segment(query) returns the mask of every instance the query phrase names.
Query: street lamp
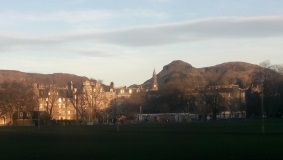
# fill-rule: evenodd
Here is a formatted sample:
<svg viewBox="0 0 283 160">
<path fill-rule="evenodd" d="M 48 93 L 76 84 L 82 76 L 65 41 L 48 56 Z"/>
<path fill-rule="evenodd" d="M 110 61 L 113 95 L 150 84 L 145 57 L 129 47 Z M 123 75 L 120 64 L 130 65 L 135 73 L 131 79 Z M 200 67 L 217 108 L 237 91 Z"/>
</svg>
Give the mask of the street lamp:
<svg viewBox="0 0 283 160">
<path fill-rule="evenodd" d="M 202 120 L 203 122 L 204 114 L 204 110 L 207 110 L 205 109 L 206 107 L 206 101 L 204 99 L 203 104 L 203 106 L 201 110 L 202 110 L 201 122 Z"/>
<path fill-rule="evenodd" d="M 91 93 L 91 118 L 93 118 L 95 122 L 96 118 L 96 115 L 95 117 L 96 113 L 96 110 L 94 108 L 94 103 L 93 105 L 94 101 L 93 103 L 94 99 L 94 92 L 96 91 L 94 87 L 95 87 L 95 85 L 92 81 L 91 84 L 91 90 L 92 88 Z M 89 116 L 89 120 L 90 122 L 90 118 Z M 95 106 L 96 108 L 96 103 Z"/>
<path fill-rule="evenodd" d="M 40 117 L 39 119 L 40 115 L 40 112 L 39 114 L 40 110 L 40 106 L 41 102 L 39 103 L 38 104 L 38 116 L 37 114 L 38 118 L 37 121 L 38 119 L 38 129 L 40 129 Z M 42 100 L 43 92 L 42 90 L 40 93 L 40 97 L 42 97 L 37 100 L 39 101 L 40 100 L 41 101 Z"/>
<path fill-rule="evenodd" d="M 139 122 L 141 121 L 142 111 L 142 106 L 140 106 L 140 114 L 138 118 Z"/>
<path fill-rule="evenodd" d="M 262 133 L 266 132 L 265 131 L 264 126 L 264 77 L 262 77 L 260 81 L 262 86 L 262 90 L 261 93 L 262 91 L 261 96 L 261 105 L 262 119 Z"/>
<path fill-rule="evenodd" d="M 76 122 L 78 125 L 78 109 L 77 104 L 78 106 L 77 102 L 78 104 L 77 99 L 77 91 L 75 87 L 74 89 L 72 98 L 73 97 L 75 100 L 74 105 L 76 113 Z"/>
<path fill-rule="evenodd" d="M 231 98 L 230 100 L 231 96 L 229 92 L 228 103 L 229 109 L 230 111 L 229 116 L 229 120 L 231 120 L 232 114 L 231 102 Z M 226 115 L 225 116 L 226 118 Z"/>
<path fill-rule="evenodd" d="M 142 114 L 142 106 L 140 106 L 140 114 Z"/>
<path fill-rule="evenodd" d="M 118 112 L 118 103 L 117 105 L 118 94 L 116 90 L 115 94 L 115 98 L 116 112 L 116 118 L 117 128 L 117 132 L 119 132 L 119 120 L 118 117 L 119 119 Z"/>
<path fill-rule="evenodd" d="M 40 129 L 40 105 L 38 105 L 38 129 Z"/>
<path fill-rule="evenodd" d="M 187 108 L 188 116 L 189 114 L 189 110 L 190 104 L 191 103 L 187 102 L 187 106 L 188 104 Z"/>
</svg>

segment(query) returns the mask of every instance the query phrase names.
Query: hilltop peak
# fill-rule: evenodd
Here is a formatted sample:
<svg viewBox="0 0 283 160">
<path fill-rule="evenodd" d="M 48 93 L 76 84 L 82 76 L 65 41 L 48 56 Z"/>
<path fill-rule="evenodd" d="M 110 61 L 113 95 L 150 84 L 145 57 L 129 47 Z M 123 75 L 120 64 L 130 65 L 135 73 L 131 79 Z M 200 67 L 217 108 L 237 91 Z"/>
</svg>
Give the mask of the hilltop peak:
<svg viewBox="0 0 283 160">
<path fill-rule="evenodd" d="M 166 64 L 163 68 L 164 71 L 173 71 L 171 70 L 177 71 L 189 69 L 193 68 L 194 67 L 190 64 L 186 62 L 179 60 L 175 60 L 173 61 L 167 65 Z"/>
</svg>

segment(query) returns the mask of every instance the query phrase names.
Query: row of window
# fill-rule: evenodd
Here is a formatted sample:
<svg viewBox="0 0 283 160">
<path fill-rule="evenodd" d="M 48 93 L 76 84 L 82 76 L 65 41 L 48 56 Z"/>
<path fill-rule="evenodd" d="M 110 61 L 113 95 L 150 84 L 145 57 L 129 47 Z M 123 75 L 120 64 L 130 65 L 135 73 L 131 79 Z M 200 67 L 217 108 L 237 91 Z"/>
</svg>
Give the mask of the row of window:
<svg viewBox="0 0 283 160">
<path fill-rule="evenodd" d="M 65 108 L 68 107 L 68 106 L 65 105 L 64 103 L 62 106 L 61 104 L 58 104 L 58 108 Z M 40 108 L 43 108 L 43 104 L 40 104 Z M 47 104 L 44 104 L 44 106 L 47 106 Z M 55 105 L 57 105 L 55 104 Z M 71 107 L 69 106 L 69 107 Z"/>
<path fill-rule="evenodd" d="M 70 109 L 69 111 L 68 109 L 67 114 L 70 115 L 71 113 Z M 58 112 L 58 114 L 62 114 L 61 115 L 66 113 Z"/>
<path fill-rule="evenodd" d="M 62 101 L 65 102 L 66 100 L 66 98 L 58 98 L 58 102 L 61 103 Z M 49 98 L 45 98 L 45 101 L 48 102 L 49 100 Z M 44 98 L 40 98 L 41 102 L 43 99 Z"/>
</svg>

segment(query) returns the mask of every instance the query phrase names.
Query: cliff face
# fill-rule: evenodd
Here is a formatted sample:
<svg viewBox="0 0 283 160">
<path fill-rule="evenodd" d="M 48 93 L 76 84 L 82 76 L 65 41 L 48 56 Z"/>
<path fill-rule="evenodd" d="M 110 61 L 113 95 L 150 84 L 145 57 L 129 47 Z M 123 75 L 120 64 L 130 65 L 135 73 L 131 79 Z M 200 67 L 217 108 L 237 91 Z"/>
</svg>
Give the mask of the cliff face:
<svg viewBox="0 0 283 160">
<path fill-rule="evenodd" d="M 240 84 L 244 87 L 251 85 L 254 79 L 255 73 L 259 72 L 264 69 L 257 65 L 241 62 L 228 62 L 213 66 L 201 68 L 195 68 L 188 63 L 178 60 L 179 61 L 174 61 L 169 64 L 164 66 L 162 71 L 157 74 L 158 80 L 159 85 L 174 84 L 184 85 L 192 87 L 196 86 L 215 85 L 221 85 Z M 281 75 L 271 70 L 267 69 L 266 71 L 270 77 L 271 80 L 282 80 L 283 78 Z M 148 87 L 151 82 L 150 78 L 142 85 L 148 88 Z"/>
</svg>

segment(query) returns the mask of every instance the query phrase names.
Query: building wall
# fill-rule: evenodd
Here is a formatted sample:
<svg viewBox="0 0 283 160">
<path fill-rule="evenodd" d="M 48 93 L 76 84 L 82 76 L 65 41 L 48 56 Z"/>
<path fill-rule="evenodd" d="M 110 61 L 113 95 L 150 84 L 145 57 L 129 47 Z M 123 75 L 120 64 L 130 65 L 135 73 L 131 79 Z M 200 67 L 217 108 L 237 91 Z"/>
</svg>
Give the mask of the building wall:
<svg viewBox="0 0 283 160">
<path fill-rule="evenodd" d="M 52 119 L 59 120 L 72 120 L 76 119 L 76 111 L 75 109 L 70 102 L 70 99 L 68 98 L 63 97 L 58 97 L 58 98 L 54 104 L 53 103 L 52 112 Z M 45 98 L 40 98 L 39 101 L 39 110 L 42 111 L 46 111 L 46 109 L 49 105 L 50 108 L 51 103 L 49 102 L 47 97 Z"/>
</svg>

